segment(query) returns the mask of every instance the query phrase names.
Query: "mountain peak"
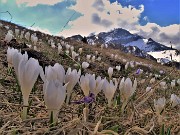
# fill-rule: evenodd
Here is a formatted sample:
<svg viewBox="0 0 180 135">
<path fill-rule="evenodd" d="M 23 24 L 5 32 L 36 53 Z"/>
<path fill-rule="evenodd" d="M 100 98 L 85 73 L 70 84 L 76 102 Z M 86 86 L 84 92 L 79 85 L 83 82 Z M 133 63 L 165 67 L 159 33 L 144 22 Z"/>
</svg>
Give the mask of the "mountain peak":
<svg viewBox="0 0 180 135">
<path fill-rule="evenodd" d="M 150 39 L 149 37 L 148 42 L 154 42 L 154 41 L 151 37 Z"/>
</svg>

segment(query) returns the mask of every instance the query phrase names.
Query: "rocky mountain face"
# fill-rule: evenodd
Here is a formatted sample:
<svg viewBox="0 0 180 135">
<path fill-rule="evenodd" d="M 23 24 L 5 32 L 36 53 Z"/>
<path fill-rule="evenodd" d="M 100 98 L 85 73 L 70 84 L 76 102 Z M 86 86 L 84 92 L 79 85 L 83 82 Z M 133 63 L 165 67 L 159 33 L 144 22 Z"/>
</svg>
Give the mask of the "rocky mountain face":
<svg viewBox="0 0 180 135">
<path fill-rule="evenodd" d="M 126 53 L 131 53 L 137 56 L 154 60 L 157 60 L 153 57 L 154 56 L 147 53 L 151 52 L 155 52 L 169 50 L 177 50 L 172 48 L 171 48 L 157 42 L 150 38 L 148 39 L 145 38 L 136 34 L 133 34 L 126 30 L 121 28 L 118 28 L 108 32 L 102 32 L 98 34 L 94 35 L 89 35 L 91 36 L 86 37 L 87 41 L 87 43 L 91 45 L 104 44 L 104 45 L 109 47 L 116 48 L 120 49 Z M 68 37 L 73 40 L 82 41 L 83 37 L 80 35 L 74 35 L 76 36 Z"/>
</svg>

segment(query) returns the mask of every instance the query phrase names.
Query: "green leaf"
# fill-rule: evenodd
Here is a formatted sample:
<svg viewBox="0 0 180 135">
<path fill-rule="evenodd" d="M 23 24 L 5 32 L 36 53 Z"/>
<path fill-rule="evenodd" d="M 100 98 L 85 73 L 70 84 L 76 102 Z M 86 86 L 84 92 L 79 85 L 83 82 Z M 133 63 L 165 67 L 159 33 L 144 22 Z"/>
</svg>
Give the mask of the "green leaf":
<svg viewBox="0 0 180 135">
<path fill-rule="evenodd" d="M 161 128 L 160 135 L 165 135 L 164 124 L 163 124 Z"/>
<path fill-rule="evenodd" d="M 116 125 L 109 128 L 109 130 L 111 130 L 117 133 L 118 133 L 119 127 L 119 125 Z"/>
<path fill-rule="evenodd" d="M 167 130 L 167 134 L 165 135 L 171 135 L 171 130 L 170 126 Z"/>
<path fill-rule="evenodd" d="M 120 94 L 119 94 L 116 99 L 117 101 L 117 105 L 120 105 L 120 99 L 121 101 L 120 96 Z"/>
<path fill-rule="evenodd" d="M 53 126 L 53 111 L 51 111 L 50 120 L 50 125 Z"/>
</svg>

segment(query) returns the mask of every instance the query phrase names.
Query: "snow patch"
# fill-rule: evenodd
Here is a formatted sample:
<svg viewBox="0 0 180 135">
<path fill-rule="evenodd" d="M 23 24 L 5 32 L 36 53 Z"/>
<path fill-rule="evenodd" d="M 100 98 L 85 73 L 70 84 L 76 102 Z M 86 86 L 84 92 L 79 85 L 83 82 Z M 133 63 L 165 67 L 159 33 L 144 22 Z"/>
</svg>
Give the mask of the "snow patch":
<svg viewBox="0 0 180 135">
<path fill-rule="evenodd" d="M 176 50 L 164 50 L 166 51 L 153 52 L 149 52 L 147 53 L 153 56 L 153 57 L 157 59 L 162 59 L 160 58 L 166 59 L 170 61 L 171 61 L 172 58 L 173 61 L 180 62 L 180 55 L 178 55 L 176 54 Z"/>
</svg>

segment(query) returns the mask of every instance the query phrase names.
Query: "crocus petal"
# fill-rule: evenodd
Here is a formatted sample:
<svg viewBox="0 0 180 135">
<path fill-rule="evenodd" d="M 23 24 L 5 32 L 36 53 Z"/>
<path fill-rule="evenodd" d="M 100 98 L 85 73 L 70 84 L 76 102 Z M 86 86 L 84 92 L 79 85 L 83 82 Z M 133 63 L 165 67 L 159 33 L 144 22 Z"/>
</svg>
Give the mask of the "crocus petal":
<svg viewBox="0 0 180 135">
<path fill-rule="evenodd" d="M 47 85 L 44 88 L 44 97 L 45 103 L 48 109 L 53 110 L 59 110 L 61 107 L 65 99 L 66 91 L 66 87 L 61 85 L 63 84 L 60 82 L 58 81 L 60 80 L 49 80 L 51 81 L 47 81 L 44 85 Z"/>
<path fill-rule="evenodd" d="M 18 70 L 19 76 L 19 82 L 20 84 L 23 97 L 28 98 L 31 91 L 38 76 L 40 72 L 40 67 L 38 61 L 32 58 L 31 58 L 27 61 L 26 59 L 22 59 L 20 63 L 19 64 Z"/>
<path fill-rule="evenodd" d="M 20 53 L 16 53 L 15 55 L 14 53 L 13 60 L 12 61 L 15 72 L 17 76 L 18 79 L 18 67 L 22 57 L 22 54 Z"/>
</svg>

